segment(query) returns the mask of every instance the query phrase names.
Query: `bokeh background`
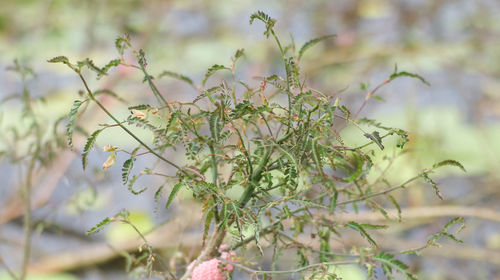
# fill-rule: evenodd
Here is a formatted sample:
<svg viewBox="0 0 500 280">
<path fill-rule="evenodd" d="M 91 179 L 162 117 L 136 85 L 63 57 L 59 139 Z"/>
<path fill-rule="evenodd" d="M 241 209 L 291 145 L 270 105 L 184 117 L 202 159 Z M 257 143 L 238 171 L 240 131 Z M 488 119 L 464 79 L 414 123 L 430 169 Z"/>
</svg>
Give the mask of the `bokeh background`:
<svg viewBox="0 0 500 280">
<path fill-rule="evenodd" d="M 318 45 L 305 55 L 301 65 L 310 86 L 338 96 L 348 108 L 359 109 L 366 92 L 360 85 L 374 88 L 392 73 L 395 65 L 401 70 L 419 74 L 432 84 L 428 87 L 415 79 L 401 78 L 377 91 L 378 99 L 371 99 L 360 115 L 410 131 L 410 151 L 396 160 L 387 175 L 392 182 L 400 182 L 438 161 L 451 158 L 460 161 L 467 170 L 467 174 L 445 168 L 434 175 L 446 200 L 440 201 L 429 186 L 419 183 L 396 195 L 405 208 L 446 207 L 461 207 L 460 215 L 465 215 L 467 227 L 459 236 L 465 244 L 443 243 L 443 248 L 424 250 L 422 257 L 405 259 L 422 279 L 500 279 L 500 90 L 500 2 L 493 0 L 400 0 L 249 1 L 99 0 L 76 1 L 62 0 L 2 0 L 0 4 L 0 107 L 0 262 L 0 279 L 9 279 L 6 266 L 15 271 L 20 267 L 23 253 L 23 205 L 20 201 L 22 185 L 26 183 L 26 161 L 23 157 L 30 148 L 28 139 L 15 136 L 14 127 L 19 135 L 30 132 L 30 123 L 23 120 L 23 104 L 15 95 L 22 96 L 23 88 L 29 90 L 38 122 L 46 128 L 41 135 L 48 166 L 38 167 L 33 175 L 33 242 L 30 272 L 50 272 L 46 279 L 124 279 L 135 274 L 125 274 L 124 251 L 133 251 L 138 245 L 128 241 L 136 235 L 126 227 L 114 225 L 93 236 L 86 236 L 85 232 L 106 216 L 111 216 L 123 208 L 129 209 L 136 225 L 146 232 L 158 227 L 160 234 L 151 237 L 151 243 L 165 255 L 165 263 L 179 261 L 199 246 L 201 224 L 188 195 L 172 209 L 165 210 L 163 196 L 155 203 L 154 196 L 158 182 L 148 178 L 140 183 L 149 189 L 139 196 L 132 195 L 121 183 L 120 168 L 103 171 L 99 168 L 107 155 L 98 148 L 91 152 L 89 170 L 82 172 L 79 156 L 84 140 L 83 133 L 75 133 L 75 151 L 68 150 L 63 138 L 64 125 L 54 125 L 67 114 L 83 85 L 67 67 L 46 63 L 53 56 L 64 55 L 75 61 L 91 57 L 100 66 L 118 56 L 114 46 L 115 38 L 125 33 L 130 34 L 135 47 L 146 50 L 151 74 L 167 70 L 183 73 L 200 83 L 208 67 L 214 64 L 230 64 L 230 58 L 238 48 L 245 48 L 247 54 L 238 66 L 238 77 L 256 86 L 260 83 L 251 77 L 283 73 L 279 53 L 272 40 L 266 40 L 261 23 L 248 25 L 249 15 L 260 9 L 277 19 L 276 31 L 285 43 L 294 40 L 298 47 L 309 39 L 328 34 L 337 34 L 336 38 Z M 388 250 L 422 246 L 429 235 L 440 230 L 448 218 L 415 217 L 376 237 Z M 92 87 L 111 88 L 130 103 L 147 102 L 150 95 L 139 74 L 122 70 L 112 70 L 109 76 L 99 81 L 92 80 Z M 176 80 L 162 79 L 157 83 L 171 100 L 188 100 L 197 94 L 195 90 Z M 134 142 L 123 134 L 103 134 L 98 143 L 99 148 L 108 143 L 123 147 L 132 147 Z M 92 131 L 108 120 L 96 110 L 79 122 L 82 131 Z M 16 59 L 20 64 L 30 66 L 36 75 L 23 83 L 17 74 L 7 69 Z M 346 279 L 364 279 L 363 270 L 351 267 L 339 271 Z M 110 99 L 106 104 L 118 115 L 127 116 L 126 105 Z M 365 139 L 351 137 L 353 142 L 364 143 Z M 244 274 L 236 274 L 234 279 L 246 279 Z M 344 136 L 351 138 L 348 128 Z"/>
</svg>

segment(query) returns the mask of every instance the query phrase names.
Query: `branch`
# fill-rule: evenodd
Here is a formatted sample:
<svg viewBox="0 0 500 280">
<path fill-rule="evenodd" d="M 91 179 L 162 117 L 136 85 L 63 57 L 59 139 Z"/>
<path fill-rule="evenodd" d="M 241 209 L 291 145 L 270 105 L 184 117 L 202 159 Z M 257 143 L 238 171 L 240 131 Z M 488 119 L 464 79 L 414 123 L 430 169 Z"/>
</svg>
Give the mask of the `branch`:
<svg viewBox="0 0 500 280">
<path fill-rule="evenodd" d="M 312 264 L 294 269 L 278 271 L 272 271 L 256 270 L 243 265 L 239 263 L 234 262 L 221 258 L 217 258 L 220 260 L 225 263 L 230 264 L 248 273 L 253 274 L 289 274 L 296 273 L 313 268 L 322 266 L 337 265 L 341 265 L 357 263 L 360 261 L 359 259 L 339 261 L 329 262 L 325 262 Z"/>
<path fill-rule="evenodd" d="M 401 216 L 405 219 L 425 219 L 456 216 L 473 218 L 487 220 L 500 223 L 500 212 L 494 210 L 489 208 L 481 207 L 453 206 L 429 206 L 427 207 L 417 207 L 401 209 Z M 342 214 L 335 216 L 335 221 L 357 221 L 372 222 L 387 221 L 387 218 L 383 216 L 380 212 L 361 212 L 357 214 L 353 213 Z M 389 217 L 393 217 L 397 220 L 398 213 L 397 209 L 389 209 L 391 210 L 386 210 Z"/>
</svg>

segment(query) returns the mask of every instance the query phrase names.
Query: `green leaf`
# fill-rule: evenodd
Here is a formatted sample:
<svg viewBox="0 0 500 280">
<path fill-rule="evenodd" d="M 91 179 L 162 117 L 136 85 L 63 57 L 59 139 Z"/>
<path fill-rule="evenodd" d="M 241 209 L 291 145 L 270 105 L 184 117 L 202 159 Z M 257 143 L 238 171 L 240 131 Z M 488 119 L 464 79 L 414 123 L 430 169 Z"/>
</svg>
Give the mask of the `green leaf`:
<svg viewBox="0 0 500 280">
<path fill-rule="evenodd" d="M 381 150 L 384 150 L 384 147 L 382 143 L 382 138 L 380 136 L 378 131 L 374 131 L 372 134 L 366 133 L 365 132 L 364 136 L 371 140 L 376 144 L 378 145 Z"/>
<path fill-rule="evenodd" d="M 421 175 L 424 180 L 432 186 L 435 191 L 436 195 L 438 196 L 440 200 L 443 200 L 443 198 L 438 188 L 436 183 L 429 177 L 427 172 L 425 172 Z"/>
<path fill-rule="evenodd" d="M 459 233 L 465 226 L 465 221 L 463 217 L 456 217 L 451 220 L 443 227 L 443 231 L 447 232 L 450 228 L 451 227 L 456 224 L 460 224 L 460 226 L 457 230 L 456 233 Z"/>
<path fill-rule="evenodd" d="M 86 169 L 88 153 L 95 143 L 96 139 L 100 132 L 102 132 L 103 129 L 99 129 L 99 130 L 94 131 L 91 135 L 87 140 L 86 144 L 84 147 L 82 154 L 82 165 L 84 170 Z"/>
<path fill-rule="evenodd" d="M 225 70 L 230 70 L 230 69 L 222 65 L 215 64 L 208 69 L 206 75 L 205 73 L 205 78 L 203 79 L 202 84 L 204 86 L 209 77 L 213 75 L 216 71 L 227 69 Z"/>
<path fill-rule="evenodd" d="M 334 214 L 335 209 L 337 205 L 338 197 L 338 191 L 335 191 L 333 196 L 330 196 L 330 201 L 329 212 L 330 214 Z"/>
<path fill-rule="evenodd" d="M 155 205 L 155 212 L 157 212 L 157 207 L 156 207 L 158 203 L 164 187 L 165 186 L 164 184 L 160 186 L 155 193 L 154 197 Z"/>
<path fill-rule="evenodd" d="M 214 216 L 213 203 L 213 201 L 210 197 L 210 201 L 212 205 L 209 206 L 211 206 L 209 210 L 207 211 L 204 223 L 203 234 L 203 239 L 202 237 L 203 243 L 204 243 L 208 234 L 211 222 L 213 220 Z"/>
<path fill-rule="evenodd" d="M 233 63 L 234 62 L 235 62 L 241 57 L 244 55 L 244 49 L 242 48 L 243 49 L 238 49 L 235 54 L 234 57 Z"/>
<path fill-rule="evenodd" d="M 68 144 L 72 149 L 73 147 L 73 143 L 72 138 L 73 136 L 74 124 L 78 110 L 83 103 L 87 101 L 87 100 L 82 101 L 78 100 L 75 100 L 69 114 L 69 121 L 66 127 L 66 133 L 68 140 Z"/>
<path fill-rule="evenodd" d="M 386 130 L 388 131 L 392 129 L 391 127 L 387 127 L 382 125 L 382 123 L 376 121 L 371 119 L 364 118 L 362 119 L 356 120 L 360 123 L 358 124 L 365 124 L 373 126 L 381 129 Z"/>
<path fill-rule="evenodd" d="M 417 280 L 416 276 L 415 276 L 409 272 L 408 271 L 408 265 L 396 259 L 394 259 L 394 255 L 388 253 L 382 252 L 375 254 L 372 257 L 373 259 L 378 261 L 382 263 L 384 272 L 388 278 L 392 278 L 392 268 L 394 268 L 402 273 L 409 279 L 413 280 Z"/>
<path fill-rule="evenodd" d="M 158 79 L 163 77 L 166 76 L 180 80 L 185 82 L 191 85 L 192 86 L 194 86 L 193 80 L 184 75 L 177 73 L 169 71 L 164 71 L 157 76 Z"/>
<path fill-rule="evenodd" d="M 252 24 L 255 19 L 257 19 L 261 21 L 265 24 L 266 28 L 266 30 L 264 33 L 264 35 L 268 38 L 271 33 L 273 32 L 272 27 L 273 29 L 275 22 L 276 24 L 276 20 L 271 18 L 270 16 L 261 11 L 258 11 L 250 16 L 250 24 Z"/>
<path fill-rule="evenodd" d="M 321 175 L 324 176 L 323 166 L 322 164 L 322 160 L 321 156 L 318 151 L 318 148 L 321 148 L 320 144 L 319 146 L 315 139 L 312 139 L 311 146 L 311 150 L 313 157 L 313 159 L 318 170 Z"/>
<path fill-rule="evenodd" d="M 365 224 L 361 224 L 359 225 L 363 227 L 363 228 L 370 229 L 385 229 L 389 227 L 386 225 L 381 225 Z"/>
<path fill-rule="evenodd" d="M 140 175 L 138 176 L 134 175 L 129 181 L 128 188 L 127 188 L 132 194 L 137 195 L 138 195 L 142 193 L 147 190 L 147 187 L 145 187 L 136 191 L 133 187 L 135 183 L 140 176 Z"/>
<path fill-rule="evenodd" d="M 52 63 L 62 63 L 67 64 L 69 63 L 69 59 L 65 56 L 59 56 L 55 57 L 47 61 L 47 62 Z"/>
<path fill-rule="evenodd" d="M 320 262 L 327 262 L 329 259 L 330 254 L 324 254 L 330 252 L 330 231 L 328 228 L 324 228 L 326 229 L 323 229 L 318 232 L 318 236 L 320 237 L 320 248 L 321 254 L 320 252 L 319 258 Z"/>
<path fill-rule="evenodd" d="M 348 120 L 351 114 L 351 112 L 347 109 L 348 108 L 344 106 L 346 105 L 342 105 L 338 107 L 345 115 Z"/>
<path fill-rule="evenodd" d="M 103 76 L 106 75 L 110 68 L 118 66 L 121 64 L 121 59 L 114 59 L 110 61 L 101 69 L 101 70 L 103 74 L 98 74 L 97 79 L 99 79 Z"/>
<path fill-rule="evenodd" d="M 400 206 L 396 200 L 392 195 L 388 194 L 387 197 L 391 200 L 392 204 L 396 207 L 398 214 L 398 220 L 401 221 L 401 210 Z"/>
<path fill-rule="evenodd" d="M 81 69 L 81 68 L 86 66 L 86 67 L 95 72 L 98 74 L 98 78 L 102 76 L 108 74 L 101 69 L 102 68 L 97 67 L 91 59 L 87 58 L 85 60 L 77 62 L 77 66 Z"/>
<path fill-rule="evenodd" d="M 430 83 L 426 81 L 423 77 L 417 74 L 411 73 L 404 71 L 398 72 L 397 70 L 397 66 L 396 64 L 394 73 L 388 78 L 391 80 L 393 80 L 399 77 L 409 77 L 419 79 L 420 81 L 428 86 L 430 86 Z"/>
<path fill-rule="evenodd" d="M 124 50 L 131 47 L 130 39 L 128 35 L 126 35 L 124 36 L 118 37 L 115 41 L 115 46 L 118 52 L 122 55 L 124 54 Z"/>
<path fill-rule="evenodd" d="M 143 49 L 140 49 L 136 56 L 138 60 L 139 65 L 144 69 L 146 68 L 148 64 L 147 60 L 145 56 L 146 55 Z M 145 80 L 149 80 L 153 78 L 152 77 L 148 75 L 146 75 Z"/>
<path fill-rule="evenodd" d="M 104 226 L 114 221 L 108 217 L 107 217 L 104 219 L 95 226 L 91 228 L 91 229 L 86 232 L 86 235 L 89 235 L 97 232 L 101 230 L 103 226 Z"/>
<path fill-rule="evenodd" d="M 70 63 L 68 58 L 64 56 L 57 56 L 47 61 L 47 62 L 52 63 L 63 63 L 69 67 L 74 71 L 77 73 L 80 73 L 80 69 L 74 65 Z M 17 70 L 19 72 L 20 70 L 21 69 Z M 9 69 L 8 67 L 7 69 Z"/>
<path fill-rule="evenodd" d="M 111 96 L 115 98 L 123 103 L 127 103 L 124 99 L 119 96 L 114 92 L 108 89 L 104 89 L 100 90 L 97 90 L 93 92 L 94 96 L 97 96 L 103 94 Z"/>
<path fill-rule="evenodd" d="M 299 51 L 298 60 L 300 60 L 304 53 L 306 51 L 313 46 L 322 41 L 328 39 L 336 37 L 336 35 L 331 34 L 333 35 L 328 35 L 316 38 L 311 40 L 307 42 L 301 47 Z"/>
<path fill-rule="evenodd" d="M 166 204 L 166 208 L 168 208 L 173 201 L 178 192 L 184 184 L 182 183 L 177 183 L 172 189 L 172 190 L 169 196 Z"/>
<path fill-rule="evenodd" d="M 142 104 L 140 105 L 136 105 L 128 107 L 129 110 L 146 110 L 150 108 L 151 108 L 151 106 L 147 104 Z"/>
<path fill-rule="evenodd" d="M 285 68 L 287 75 L 287 79 L 288 87 L 290 88 L 294 86 L 300 87 L 299 86 L 299 68 L 297 64 L 295 62 L 294 58 L 290 57 L 290 58 L 286 60 Z"/>
<path fill-rule="evenodd" d="M 362 172 L 363 162 L 358 154 L 354 153 L 353 156 L 355 160 L 356 164 L 356 169 L 349 177 L 345 178 L 344 179 L 345 182 L 350 182 L 355 180 L 359 177 Z"/>
<path fill-rule="evenodd" d="M 445 160 L 443 161 L 442 161 L 433 165 L 432 167 L 433 169 L 448 165 L 451 166 L 455 166 L 459 168 L 463 171 L 466 172 L 466 171 L 462 164 L 457 161 L 453 160 Z"/>
<path fill-rule="evenodd" d="M 359 232 L 363 237 L 367 239 L 369 243 L 376 247 L 378 247 L 376 243 L 371 236 L 367 233 L 365 229 L 364 230 L 365 225 L 362 225 L 357 223 L 353 221 L 352 221 L 345 224 L 349 227 Z"/>
<path fill-rule="evenodd" d="M 122 168 L 122 180 L 123 184 L 126 184 L 128 182 L 130 173 L 132 168 L 133 168 L 133 164 L 135 160 L 136 159 L 131 157 L 124 162 Z"/>
<path fill-rule="evenodd" d="M 404 130 L 400 129 L 393 129 L 387 134 L 391 135 L 395 134 L 399 136 L 400 138 L 396 146 L 399 148 L 403 149 L 406 143 L 410 142 L 409 141 L 408 133 Z"/>
</svg>

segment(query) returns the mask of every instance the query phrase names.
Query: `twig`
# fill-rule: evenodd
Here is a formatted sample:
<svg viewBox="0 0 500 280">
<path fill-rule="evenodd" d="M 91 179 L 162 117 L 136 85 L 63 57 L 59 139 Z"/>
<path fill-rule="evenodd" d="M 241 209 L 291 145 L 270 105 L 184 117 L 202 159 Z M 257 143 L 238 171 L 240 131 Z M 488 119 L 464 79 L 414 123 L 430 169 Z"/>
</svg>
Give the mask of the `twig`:
<svg viewBox="0 0 500 280">
<path fill-rule="evenodd" d="M 325 262 L 312 264 L 294 269 L 277 271 L 279 270 L 272 271 L 256 270 L 243 265 L 242 264 L 226 260 L 227 259 L 217 258 L 220 260 L 225 263 L 230 264 L 246 272 L 253 274 L 289 274 L 296 273 L 313 268 L 318 267 L 332 265 L 340 265 L 357 263 L 361 260 L 358 259 L 329 262 Z"/>
<path fill-rule="evenodd" d="M 375 92 L 383 86 L 387 84 L 393 80 L 391 78 L 387 78 L 387 79 L 373 89 L 371 90 L 366 93 L 365 98 L 362 104 L 358 110 L 354 115 L 354 117 L 355 119 L 365 106 L 368 100 L 372 97 Z"/>
<path fill-rule="evenodd" d="M 489 208 L 468 206 L 430 206 L 426 207 L 417 207 L 401 209 L 401 216 L 405 219 L 425 219 L 456 216 L 473 218 L 487 220 L 500 223 L 500 212 L 494 210 Z M 353 213 L 349 213 L 335 216 L 335 221 L 361 221 L 370 222 L 387 221 L 387 218 L 378 212 L 361 212 L 357 214 Z M 397 218 L 398 213 L 397 209 L 386 209 L 387 215 Z"/>
<path fill-rule="evenodd" d="M 32 182 L 32 178 L 40 148 L 38 142 L 37 148 L 32 157 L 28 169 L 26 176 L 26 182 L 24 185 L 23 191 L 25 211 L 24 216 L 24 235 L 23 256 L 20 274 L 19 279 L 22 280 L 26 279 L 28 265 L 29 263 L 31 252 L 32 219 L 31 194 Z"/>
</svg>

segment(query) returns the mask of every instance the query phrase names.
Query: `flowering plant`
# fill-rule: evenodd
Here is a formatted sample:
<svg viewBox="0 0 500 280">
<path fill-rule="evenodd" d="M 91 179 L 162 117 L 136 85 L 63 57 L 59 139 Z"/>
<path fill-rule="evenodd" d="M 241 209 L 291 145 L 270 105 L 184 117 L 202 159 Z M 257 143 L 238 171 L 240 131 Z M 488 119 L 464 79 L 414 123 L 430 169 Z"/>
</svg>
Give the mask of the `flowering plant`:
<svg viewBox="0 0 500 280">
<path fill-rule="evenodd" d="M 109 168 L 116 162 L 115 153 L 126 152 L 130 157 L 122 164 L 122 179 L 132 193 L 139 194 L 145 191 L 132 188 L 141 175 L 163 175 L 166 182 L 155 192 L 160 196 L 164 188 L 169 190 L 166 207 L 171 205 L 181 190 L 188 190 L 203 206 L 203 233 L 200 242 L 204 246 L 199 255 L 183 272 L 181 279 L 225 279 L 235 269 L 265 277 L 275 274 L 298 273 L 308 274 L 311 279 L 335 277 L 329 268 L 336 265 L 355 263 L 365 266 L 370 277 L 374 277 L 377 266 L 390 278 L 396 270 L 411 279 L 416 279 L 408 267 L 393 254 L 381 250 L 370 232 L 388 228 L 383 224 L 370 224 L 335 219 L 340 212 L 366 207 L 381 212 L 389 220 L 385 205 L 393 205 L 400 214 L 398 201 L 390 194 L 421 178 L 430 183 L 437 195 L 441 198 L 437 185 L 429 176 L 435 169 L 447 164 L 463 168 L 460 163 L 450 160 L 440 162 L 403 182 L 394 185 L 385 180 L 385 169 L 376 169 L 381 164 L 375 160 L 375 153 L 386 148 L 388 138 L 396 139 L 395 150 L 403 151 L 408 140 L 408 133 L 401 129 L 389 127 L 373 120 L 357 117 L 359 112 L 379 88 L 400 77 L 416 78 L 427 84 L 426 80 L 416 74 L 395 70 L 382 84 L 367 92 L 364 103 L 356 113 L 352 113 L 335 94 L 324 93 L 309 87 L 300 69 L 301 59 L 312 46 L 335 36 L 325 36 L 306 42 L 298 51 L 294 43 L 285 46 L 274 31 L 276 21 L 261 11 L 251 15 L 250 24 L 257 20 L 265 24 L 264 35 L 276 42 L 284 68 L 284 76 L 276 74 L 260 77 L 258 85 L 236 80 L 237 61 L 245 54 L 243 49 L 237 50 L 229 65 L 214 65 L 209 68 L 200 86 L 196 86 L 191 78 L 171 71 L 155 76 L 148 73 L 146 54 L 143 50 L 135 50 L 129 37 L 123 36 L 115 41 L 121 57 L 113 60 L 103 67 L 98 67 L 89 59 L 75 63 L 63 56 L 53 58 L 49 62 L 66 64 L 77 74 L 83 83 L 86 99 L 75 101 L 70 113 L 67 133 L 71 144 L 74 123 L 82 103 L 92 102 L 102 109 L 113 122 L 92 132 L 82 152 L 83 169 L 87 164 L 87 157 L 102 130 L 120 128 L 136 140 L 138 146 L 129 152 L 110 145 L 104 148 L 111 155 L 102 167 Z M 134 68 L 141 71 L 157 103 L 128 106 L 130 114 L 124 121 L 111 114 L 100 101 L 97 92 L 90 88 L 81 70 L 87 68 L 95 72 L 98 78 L 105 76 L 110 69 L 117 66 Z M 292 251 L 298 258 L 298 268 L 282 271 L 275 270 L 267 271 L 250 268 L 251 264 L 241 260 L 236 264 L 233 253 L 223 252 L 221 258 L 219 249 L 224 240 L 230 240 L 229 251 L 245 255 L 250 248 L 255 248 L 255 254 L 265 256 L 272 252 L 272 267 L 275 267 L 284 251 Z M 154 81 L 162 76 L 169 76 L 188 83 L 199 93 L 191 102 L 168 101 Z M 341 236 L 344 230 L 355 231 L 368 242 L 362 246 L 354 246 L 337 253 L 332 248 L 333 236 Z M 152 155 L 175 171 L 175 175 L 168 175 L 160 168 L 148 168 L 133 175 L 134 162 L 145 154 Z M 461 218 L 452 220 L 423 247 L 398 253 L 415 253 L 435 244 L 443 236 L 459 241 L 449 230 L 452 225 L 464 223 Z M 343 139 L 340 131 L 347 126 L 355 127 L 366 144 L 352 145 Z M 155 135 L 152 144 L 148 144 L 129 129 L 133 125 L 149 130 Z M 107 218 L 89 231 L 91 233 L 114 221 L 127 221 L 127 214 L 121 213 L 113 218 Z M 148 247 L 147 269 L 151 275 L 156 257 L 152 249 Z M 137 64 L 126 63 L 123 57 L 124 51 L 131 51 L 137 59 Z M 174 160 L 166 155 L 174 150 L 184 150 L 184 158 Z M 230 80 L 220 79 L 215 82 L 213 76 L 229 72 Z M 176 278 L 177 267 L 170 267 L 168 277 Z M 210 79 L 214 86 L 206 87 Z M 367 177 L 377 173 L 374 180 Z"/>
</svg>

